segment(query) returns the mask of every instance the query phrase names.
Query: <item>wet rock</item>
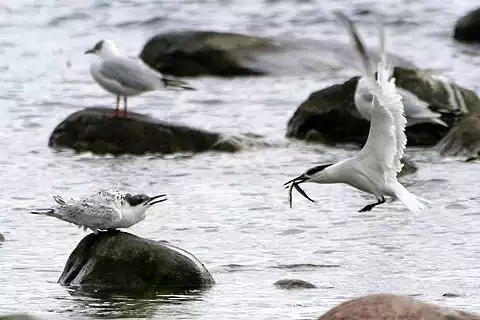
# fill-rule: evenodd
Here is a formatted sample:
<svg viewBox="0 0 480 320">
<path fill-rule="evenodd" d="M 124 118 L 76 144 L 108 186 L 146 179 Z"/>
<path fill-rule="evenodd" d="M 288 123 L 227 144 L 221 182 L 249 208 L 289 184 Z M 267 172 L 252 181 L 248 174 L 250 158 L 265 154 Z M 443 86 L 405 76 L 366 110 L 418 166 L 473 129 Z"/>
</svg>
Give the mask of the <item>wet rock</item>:
<svg viewBox="0 0 480 320">
<path fill-rule="evenodd" d="M 480 42 L 480 8 L 472 11 L 467 14 L 458 20 L 455 26 L 454 31 L 454 39 L 463 42 Z"/>
<path fill-rule="evenodd" d="M 480 113 L 478 114 L 472 114 L 467 116 L 455 126 L 451 130 L 437 145 L 436 147 L 443 156 L 463 156 L 467 158 L 467 160 L 471 160 L 479 158 L 480 154 Z"/>
<path fill-rule="evenodd" d="M 416 165 L 411 161 L 405 158 L 402 158 L 401 161 L 403 165 L 402 169 L 399 173 L 398 175 L 399 177 L 404 176 L 415 173 L 418 169 Z"/>
<path fill-rule="evenodd" d="M 178 152 L 190 152 L 219 151 L 232 152 L 239 151 L 242 147 L 239 141 L 231 138 L 227 139 L 221 134 L 164 122 L 145 115 L 129 112 L 127 117 L 114 117 L 112 108 L 88 108 L 70 115 L 57 126 L 52 133 L 48 145 L 53 148 L 71 148 L 78 152 L 84 152 L 89 151 L 96 154 L 136 154 L 157 153 L 168 154 Z"/>
<path fill-rule="evenodd" d="M 408 297 L 390 294 L 374 294 L 347 301 L 335 307 L 320 317 L 319 320 L 414 320 L 480 320 L 480 316 L 462 311 L 421 302 Z"/>
<path fill-rule="evenodd" d="M 452 298 L 460 297 L 460 295 L 455 293 L 445 293 L 441 296 L 445 297 Z"/>
<path fill-rule="evenodd" d="M 145 63 L 163 73 L 179 76 L 193 76 L 206 75 L 227 76 L 250 75 L 261 75 L 266 73 L 263 71 L 244 66 L 236 55 L 241 55 L 244 51 L 249 52 L 267 49 L 273 47 L 267 39 L 231 33 L 224 33 L 205 31 L 188 31 L 184 32 L 173 32 L 156 35 L 147 42 L 143 48 L 140 57 Z"/>
<path fill-rule="evenodd" d="M 11 314 L 13 315 L 8 315 L 0 316 L 0 320 L 38 320 L 39 318 L 26 314 Z"/>
<path fill-rule="evenodd" d="M 281 289 L 307 289 L 316 288 L 316 286 L 306 281 L 298 279 L 283 279 L 274 283 L 274 286 Z"/>
<path fill-rule="evenodd" d="M 360 116 L 354 105 L 354 94 L 358 80 L 357 76 L 341 84 L 334 85 L 311 94 L 308 99 L 301 104 L 288 122 L 287 131 L 287 137 L 319 142 L 329 145 L 352 143 L 360 146 L 365 143 L 369 130 L 369 122 Z M 451 125 L 458 118 L 467 113 L 480 109 L 480 100 L 472 91 L 464 89 L 450 83 L 441 77 L 429 74 L 425 71 L 405 69 L 396 66 L 394 74 L 397 85 L 412 92 L 431 105 L 432 110 L 442 112 L 442 120 Z M 406 132 L 409 146 L 433 146 L 448 133 L 448 128 L 438 125 L 425 123 L 408 126 Z"/>
<path fill-rule="evenodd" d="M 198 76 L 209 75 L 225 77 L 244 76 L 311 74 L 347 66 L 354 67 L 354 54 L 349 44 L 336 42 L 331 40 L 327 41 L 284 38 L 277 38 L 273 39 L 232 33 L 226 33 L 211 31 L 181 31 L 159 34 L 147 41 L 140 54 L 140 58 L 151 67 L 163 73 L 178 76 Z M 412 63 L 394 55 L 389 55 L 389 59 L 398 65 L 412 67 Z M 373 61 L 378 60 L 379 55 L 373 50 L 368 50 Z"/>
<path fill-rule="evenodd" d="M 144 239 L 128 233 L 117 231 L 110 231 L 97 234 L 90 234 L 83 238 L 71 254 L 58 281 L 62 285 L 77 287 L 81 289 L 89 289 L 93 288 L 103 290 L 150 292 L 158 290 L 183 290 L 204 288 L 213 285 L 214 281 L 211 275 L 201 262 L 188 252 L 167 243 Z"/>
</svg>

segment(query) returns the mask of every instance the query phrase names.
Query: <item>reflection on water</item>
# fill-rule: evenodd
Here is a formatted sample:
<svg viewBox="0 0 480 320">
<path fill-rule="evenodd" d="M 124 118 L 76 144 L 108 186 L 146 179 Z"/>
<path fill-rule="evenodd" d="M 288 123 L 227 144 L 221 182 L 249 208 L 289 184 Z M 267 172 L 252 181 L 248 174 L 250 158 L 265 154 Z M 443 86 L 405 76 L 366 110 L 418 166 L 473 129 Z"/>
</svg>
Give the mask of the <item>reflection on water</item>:
<svg viewBox="0 0 480 320">
<path fill-rule="evenodd" d="M 72 299 L 65 300 L 68 309 L 84 316 L 91 317 L 114 318 L 150 318 L 156 314 L 159 308 L 168 309 L 180 305 L 185 305 L 187 309 L 190 302 L 203 301 L 202 294 L 206 291 L 194 290 L 174 293 L 170 292 L 141 293 L 134 293 L 128 294 L 109 291 L 89 290 L 84 288 L 80 289 L 73 289 L 71 288 L 66 290 L 72 297 Z"/>
</svg>

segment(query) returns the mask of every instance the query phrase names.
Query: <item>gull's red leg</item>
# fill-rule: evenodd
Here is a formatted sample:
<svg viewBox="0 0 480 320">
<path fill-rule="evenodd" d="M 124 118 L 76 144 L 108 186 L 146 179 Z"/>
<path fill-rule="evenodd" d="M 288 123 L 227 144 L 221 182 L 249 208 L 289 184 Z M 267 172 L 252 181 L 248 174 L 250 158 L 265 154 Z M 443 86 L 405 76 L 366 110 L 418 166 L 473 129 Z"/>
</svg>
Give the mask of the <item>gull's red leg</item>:
<svg viewBox="0 0 480 320">
<path fill-rule="evenodd" d="M 119 110 L 120 100 L 120 96 L 117 96 L 116 99 L 116 104 L 115 117 L 118 117 L 119 115 Z"/>
<path fill-rule="evenodd" d="M 124 117 L 128 116 L 127 115 L 127 96 L 124 96 Z"/>
</svg>

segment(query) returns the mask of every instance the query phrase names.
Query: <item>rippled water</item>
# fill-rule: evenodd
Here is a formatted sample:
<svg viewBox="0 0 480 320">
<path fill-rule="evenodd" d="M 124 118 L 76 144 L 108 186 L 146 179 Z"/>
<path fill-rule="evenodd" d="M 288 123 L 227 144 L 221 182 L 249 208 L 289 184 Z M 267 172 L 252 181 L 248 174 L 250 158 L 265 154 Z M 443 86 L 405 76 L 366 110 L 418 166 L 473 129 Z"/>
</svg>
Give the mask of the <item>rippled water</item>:
<svg viewBox="0 0 480 320">
<path fill-rule="evenodd" d="M 422 299 L 479 312 L 480 197 L 478 191 L 480 172 L 478 165 L 439 157 L 432 151 L 408 150 L 408 154 L 421 170 L 403 180 L 410 190 L 436 202 L 435 207 L 427 214 L 415 216 L 398 203 L 387 204 L 364 215 L 356 211 L 372 199 L 346 186 L 306 186 L 306 191 L 319 202 L 315 206 L 295 196 L 293 209 L 289 209 L 282 183 L 316 163 L 340 159 L 353 154 L 355 150 L 327 148 L 284 139 L 286 123 L 296 108 L 312 91 L 345 79 L 345 73 L 330 70 L 311 75 L 232 79 L 201 78 L 189 80 L 200 90 L 192 93 L 152 93 L 131 99 L 131 108 L 167 120 L 228 133 L 252 132 L 263 135 L 272 145 L 232 154 L 207 153 L 194 156 L 101 157 L 53 151 L 47 147 L 48 136 L 57 123 L 76 110 L 93 105 L 113 105 L 114 99 L 94 84 L 88 73 L 88 61 L 83 52 L 101 38 L 113 38 L 128 55 L 137 55 L 144 42 L 158 32 L 188 29 L 230 31 L 269 36 L 347 40 L 328 13 L 330 9 L 343 9 L 355 16 L 369 44 L 374 44 L 372 16 L 359 14 L 375 3 L 368 1 L 264 1 L 116 1 L 19 1 L 0 2 L 2 36 L 0 40 L 2 90 L 0 94 L 0 182 L 0 230 L 8 240 L 0 245 L 0 313 L 29 312 L 47 319 L 68 319 L 85 317 L 183 319 L 312 319 L 343 300 L 371 292 L 391 292 L 418 296 Z M 28 215 L 26 208 L 50 205 L 52 195 L 57 193 L 73 196 L 83 195 L 98 186 L 109 186 L 152 193 L 167 192 L 170 200 L 150 211 L 152 215 L 128 231 L 144 237 L 167 240 L 197 256 L 213 274 L 217 284 L 209 290 L 185 295 L 160 296 L 156 299 L 102 298 L 77 295 L 56 283 L 69 254 L 86 233 L 61 221 Z M 480 93 L 480 56 L 472 49 L 453 43 L 451 33 L 455 19 L 478 4 L 474 1 L 439 2 L 435 1 L 390 1 L 375 6 L 385 14 L 393 51 L 426 68 L 440 69 L 456 82 Z M 285 278 L 300 278 L 316 285 L 318 289 L 286 291 L 274 287 L 272 283 Z M 445 292 L 459 294 L 454 298 L 442 297 Z"/>
</svg>

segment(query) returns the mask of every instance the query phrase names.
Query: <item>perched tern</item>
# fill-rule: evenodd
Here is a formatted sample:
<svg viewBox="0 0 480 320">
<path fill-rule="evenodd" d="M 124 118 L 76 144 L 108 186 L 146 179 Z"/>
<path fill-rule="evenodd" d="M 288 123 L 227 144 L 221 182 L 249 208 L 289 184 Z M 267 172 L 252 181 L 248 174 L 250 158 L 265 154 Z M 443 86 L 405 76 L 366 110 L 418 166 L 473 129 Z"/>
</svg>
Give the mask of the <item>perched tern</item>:
<svg viewBox="0 0 480 320">
<path fill-rule="evenodd" d="M 93 60 L 90 66 L 90 72 L 94 80 L 105 90 L 116 96 L 116 106 L 115 115 L 119 116 L 120 98 L 123 97 L 124 103 L 124 116 L 126 116 L 127 110 L 127 97 L 138 95 L 142 93 L 167 88 L 174 88 L 188 90 L 196 90 L 185 82 L 179 80 L 167 78 L 162 75 L 148 66 L 139 59 L 132 59 L 121 55 L 113 40 L 103 40 L 96 43 L 92 49 L 85 51 L 85 54 L 92 54 L 97 57 Z"/>
<path fill-rule="evenodd" d="M 54 217 L 64 221 L 72 223 L 87 230 L 89 227 L 95 234 L 100 230 L 111 230 L 119 228 L 127 228 L 145 219 L 147 209 L 153 205 L 167 200 L 165 194 L 150 197 L 144 194 L 140 194 L 132 195 L 128 193 L 124 194 L 115 190 L 107 189 L 101 189 L 94 194 L 83 198 L 79 200 L 72 199 L 68 201 L 59 196 L 53 196 L 56 206 L 46 209 L 38 209 L 30 212 L 33 213 Z"/>
<path fill-rule="evenodd" d="M 397 91 L 395 85 L 395 79 L 391 78 L 393 69 L 387 65 L 384 43 L 383 27 L 379 21 L 378 26 L 380 37 L 381 60 L 378 65 L 376 83 L 373 73 L 363 74 L 368 81 L 374 97 L 369 134 L 366 143 L 358 154 L 351 158 L 335 163 L 319 165 L 309 169 L 304 173 L 284 184 L 289 190 L 289 197 L 290 207 L 292 203 L 292 192 L 293 188 L 309 200 L 313 202 L 300 187 L 299 184 L 309 182 L 324 184 L 333 183 L 345 183 L 367 193 L 373 194 L 378 202 L 364 206 L 359 212 L 369 211 L 376 206 L 385 202 L 384 196 L 389 196 L 395 199 L 399 199 L 411 212 L 418 213 L 425 211 L 428 207 L 429 201 L 414 195 L 405 189 L 397 180 L 397 174 L 401 171 L 402 165 L 401 160 L 403 156 L 407 140 L 405 133 L 406 121 L 401 95 Z M 337 15 L 348 21 L 348 17 L 338 11 Z M 362 59 L 364 66 L 368 64 L 367 59 Z M 366 55 L 358 54 L 364 58 Z"/>
<path fill-rule="evenodd" d="M 371 120 L 371 115 L 373 107 L 372 101 L 374 96 L 372 92 L 370 77 L 375 77 L 375 69 L 373 65 L 354 25 L 350 19 L 344 15 L 335 14 L 341 23 L 347 30 L 349 36 L 358 54 L 361 54 L 361 67 L 363 75 L 358 81 L 354 96 L 355 106 L 362 117 L 369 121 Z M 419 123 L 431 123 L 449 127 L 444 121 L 440 119 L 441 114 L 433 111 L 429 108 L 429 104 L 419 98 L 411 92 L 400 87 L 396 87 L 397 92 L 402 98 L 402 102 L 404 106 L 404 110 L 407 121 L 407 127 Z"/>
</svg>

